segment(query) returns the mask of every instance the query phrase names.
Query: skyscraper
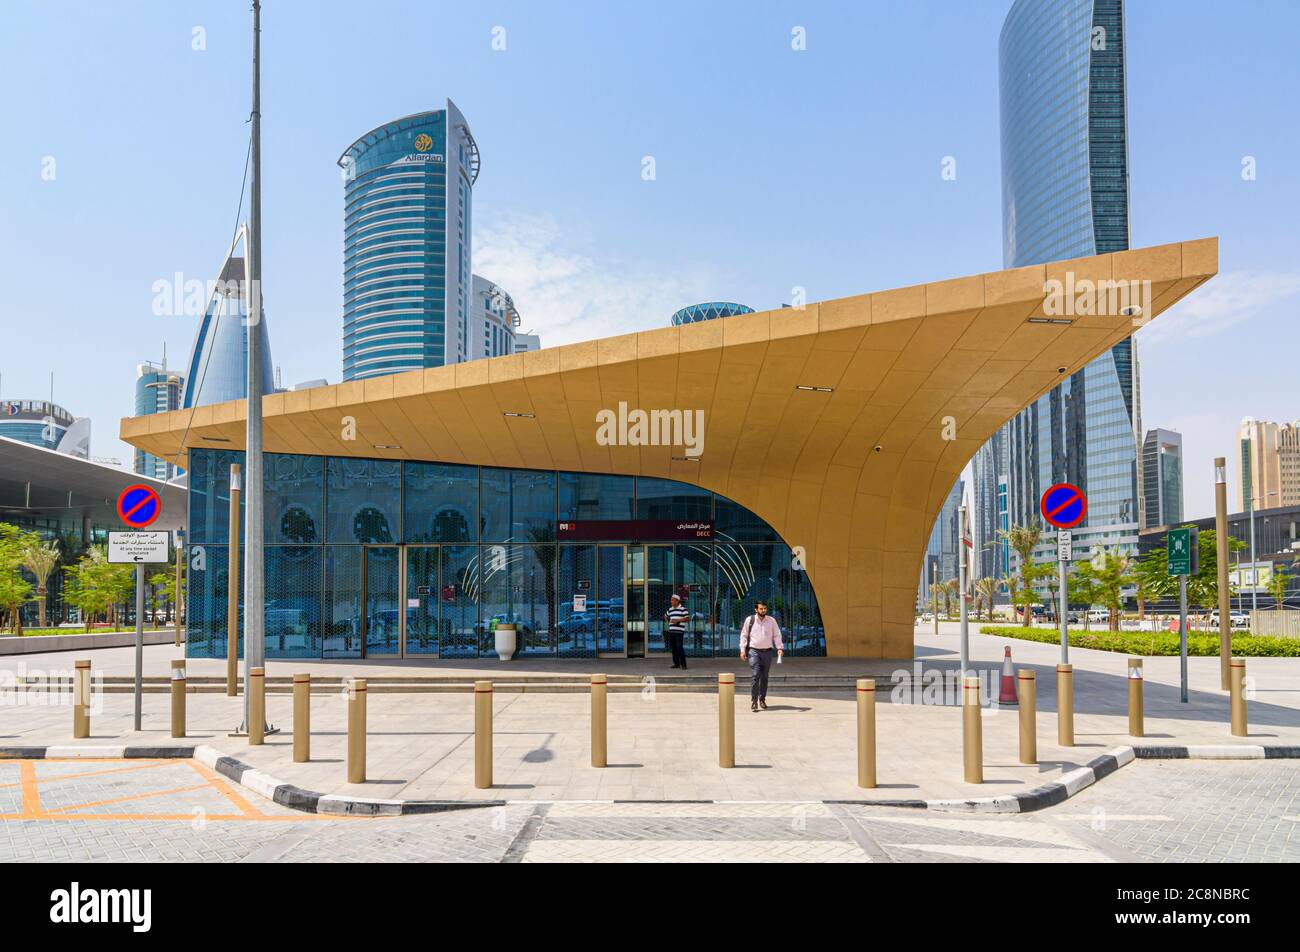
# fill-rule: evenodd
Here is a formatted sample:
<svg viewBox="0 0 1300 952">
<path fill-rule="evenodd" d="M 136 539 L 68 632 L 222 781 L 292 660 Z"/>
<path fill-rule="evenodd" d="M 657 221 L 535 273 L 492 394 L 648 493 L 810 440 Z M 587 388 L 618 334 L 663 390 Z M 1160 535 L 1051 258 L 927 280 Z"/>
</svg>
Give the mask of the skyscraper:
<svg viewBox="0 0 1300 952">
<path fill-rule="evenodd" d="M 520 322 L 520 315 L 511 297 L 504 289 L 476 273 L 472 278 L 471 310 L 466 360 L 505 355 L 516 353 L 516 329 Z"/>
<path fill-rule="evenodd" d="M 1129 220 L 1123 0 L 1016 0 L 1004 23 L 999 46 L 999 62 L 1005 265 L 1015 267 L 1124 250 L 1129 244 Z M 1039 524 L 1038 500 L 1052 483 L 1070 482 L 1084 490 L 1089 502 L 1087 519 L 1075 529 L 1076 552 L 1098 545 L 1136 553 L 1139 522 L 1140 413 L 1133 342 L 1130 338 L 1079 370 L 1004 426 L 1009 523 Z M 976 468 L 975 500 L 985 507 L 996 494 L 997 467 Z M 1035 555 L 1036 560 L 1053 559 L 1050 534 Z"/>
<path fill-rule="evenodd" d="M 964 494 L 964 480 L 958 479 L 948 495 L 932 528 L 918 586 L 918 606 L 924 607 L 929 603 L 931 583 L 943 585 L 950 580 L 959 579 L 961 551 L 960 532 L 960 508 Z M 943 606 L 943 598 L 938 601 Z"/>
<path fill-rule="evenodd" d="M 972 463 L 973 469 L 972 530 L 976 578 L 989 577 L 1000 580 L 1010 574 L 1009 543 L 998 534 L 1009 527 L 1007 504 L 1008 466 L 1007 444 L 1005 430 L 1000 430 L 978 450 Z"/>
<path fill-rule="evenodd" d="M 1183 520 L 1183 458 L 1181 433 L 1164 429 L 1153 429 L 1146 432 L 1143 444 L 1143 493 L 1144 501 L 1143 528 L 1180 524 Z"/>
<path fill-rule="evenodd" d="M 180 375 L 167 371 L 165 355 L 160 365 L 147 362 L 138 365 L 135 387 L 135 415 L 140 416 L 175 410 L 181 407 L 183 380 Z M 133 472 L 166 481 L 171 480 L 177 473 L 177 467 L 171 462 L 157 457 L 137 448 L 134 453 Z"/>
<path fill-rule="evenodd" d="M 236 250 L 247 243 L 247 227 L 241 227 L 221 267 L 217 281 L 213 282 L 196 333 L 183 381 L 182 408 L 189 408 L 246 398 L 248 390 L 248 284 L 246 256 L 236 255 Z M 262 319 L 256 331 L 261 335 L 262 370 L 262 388 L 264 393 L 275 392 L 266 315 L 265 298 L 263 294 Z"/>
<path fill-rule="evenodd" d="M 347 148 L 338 161 L 345 179 L 343 380 L 352 380 L 460 362 L 470 357 L 472 190 L 480 168 L 479 150 L 463 115 L 449 99 L 444 108 L 398 119 L 373 129 Z"/>
<path fill-rule="evenodd" d="M 1300 505 L 1300 421 L 1279 424 L 1247 417 L 1241 423 L 1238 435 L 1240 450 L 1240 492 L 1241 512 L 1284 506 Z"/>
</svg>

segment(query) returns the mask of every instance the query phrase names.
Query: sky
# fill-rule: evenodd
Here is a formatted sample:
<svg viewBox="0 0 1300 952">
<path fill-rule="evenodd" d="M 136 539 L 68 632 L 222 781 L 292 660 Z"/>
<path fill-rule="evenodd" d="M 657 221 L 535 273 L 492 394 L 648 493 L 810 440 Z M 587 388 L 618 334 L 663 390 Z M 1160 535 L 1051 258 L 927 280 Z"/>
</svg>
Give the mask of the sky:
<svg viewBox="0 0 1300 952">
<path fill-rule="evenodd" d="M 473 268 L 510 291 L 529 330 L 551 345 L 665 325 L 678 306 L 725 299 L 765 310 L 790 301 L 796 287 L 814 301 L 1002 268 L 996 40 L 1010 2 L 991 0 L 892 2 L 541 3 L 264 0 L 262 52 L 264 289 L 273 360 L 284 384 L 341 377 L 343 184 L 336 161 L 348 144 L 381 122 L 455 101 L 467 117 L 483 157 L 474 195 Z M 246 152 L 252 21 L 247 2 L 35 2 L 0 0 L 0 129 L 0 277 L 7 294 L 0 347 L 0 400 L 48 397 L 93 422 L 92 454 L 131 462 L 131 448 L 117 439 L 119 418 L 133 414 L 135 365 L 167 354 L 171 368 L 186 363 L 198 316 L 156 314 L 156 281 L 212 280 L 234 233 Z M 1300 126 L 1298 122 L 1300 3 L 1133 0 L 1126 6 L 1132 247 L 1219 235 L 1220 276 L 1138 334 L 1143 424 L 1183 433 L 1187 517 L 1213 514 L 1213 456 L 1232 457 L 1240 418 L 1300 419 L 1296 366 L 1300 350 Z"/>
</svg>

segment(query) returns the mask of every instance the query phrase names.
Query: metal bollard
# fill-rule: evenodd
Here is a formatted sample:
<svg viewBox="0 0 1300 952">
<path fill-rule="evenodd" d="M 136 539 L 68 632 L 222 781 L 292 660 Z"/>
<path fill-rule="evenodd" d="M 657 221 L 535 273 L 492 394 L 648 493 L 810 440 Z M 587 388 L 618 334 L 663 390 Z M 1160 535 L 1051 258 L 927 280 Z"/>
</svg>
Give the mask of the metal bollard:
<svg viewBox="0 0 1300 952">
<path fill-rule="evenodd" d="M 1058 738 L 1058 745 L 1065 747 L 1074 746 L 1073 691 L 1073 676 L 1071 664 L 1058 664 L 1056 668 L 1057 674 Z"/>
<path fill-rule="evenodd" d="M 265 716 L 265 696 L 264 667 L 254 667 L 249 670 L 248 698 L 249 722 L 246 726 L 249 745 L 260 745 L 264 743 Z"/>
<path fill-rule="evenodd" d="M 475 714 L 475 787 L 481 789 L 491 788 L 493 781 L 493 751 L 492 724 L 493 686 L 490 680 L 475 681 L 474 688 Z"/>
<path fill-rule="evenodd" d="M 1244 690 L 1246 664 L 1244 658 L 1234 657 L 1230 659 L 1230 706 L 1231 732 L 1233 736 L 1248 736 L 1247 721 L 1247 706 Z"/>
<path fill-rule="evenodd" d="M 605 674 L 592 674 L 591 679 L 591 766 L 600 768 L 607 767 L 607 679 Z"/>
<path fill-rule="evenodd" d="M 1143 658 L 1128 657 L 1128 705 L 1129 735 L 1135 737 L 1142 737 L 1144 733 Z"/>
<path fill-rule="evenodd" d="M 172 661 L 170 690 L 171 694 L 171 736 L 181 738 L 186 736 L 186 692 L 187 688 L 186 663 L 184 659 L 178 659 Z"/>
<path fill-rule="evenodd" d="M 366 779 L 366 680 L 362 678 L 354 678 L 349 682 L 347 694 L 347 721 L 348 735 L 347 758 L 347 778 L 349 783 L 364 783 Z"/>
<path fill-rule="evenodd" d="M 719 766 L 723 768 L 735 768 L 735 673 L 719 673 L 718 678 L 719 744 Z"/>
<path fill-rule="evenodd" d="M 298 673 L 293 676 L 293 762 L 301 763 L 310 762 L 310 673 Z"/>
<path fill-rule="evenodd" d="M 979 676 L 969 675 L 963 678 L 963 732 L 964 778 L 965 782 L 974 784 L 983 783 L 982 754 L 982 732 Z"/>
<path fill-rule="evenodd" d="M 1021 669 L 1017 675 L 1019 718 L 1019 761 L 1023 764 L 1037 764 L 1036 724 L 1036 671 Z"/>
<path fill-rule="evenodd" d="M 857 679 L 856 695 L 857 700 L 858 768 L 858 787 L 870 789 L 876 787 L 876 740 L 875 679 Z"/>
<path fill-rule="evenodd" d="M 74 668 L 73 701 L 74 711 L 74 724 L 73 737 L 79 739 L 89 738 L 90 731 L 91 660 L 76 660 Z"/>
</svg>

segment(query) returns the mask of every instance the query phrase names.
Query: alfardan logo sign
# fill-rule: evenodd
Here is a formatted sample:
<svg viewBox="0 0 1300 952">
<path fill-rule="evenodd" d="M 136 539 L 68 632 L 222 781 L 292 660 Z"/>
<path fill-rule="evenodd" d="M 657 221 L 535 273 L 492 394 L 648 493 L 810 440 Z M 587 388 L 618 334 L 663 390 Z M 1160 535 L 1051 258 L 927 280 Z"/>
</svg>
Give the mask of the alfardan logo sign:
<svg viewBox="0 0 1300 952">
<path fill-rule="evenodd" d="M 427 153 L 433 146 L 433 140 L 431 136 L 422 132 L 414 139 L 414 146 L 417 152 L 422 153 Z"/>
</svg>

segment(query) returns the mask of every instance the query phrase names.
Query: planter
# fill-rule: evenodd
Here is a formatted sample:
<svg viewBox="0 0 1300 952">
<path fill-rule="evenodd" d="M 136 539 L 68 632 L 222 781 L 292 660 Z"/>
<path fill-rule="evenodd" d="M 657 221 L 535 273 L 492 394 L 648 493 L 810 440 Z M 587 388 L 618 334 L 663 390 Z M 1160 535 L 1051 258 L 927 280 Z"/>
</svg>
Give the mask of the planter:
<svg viewBox="0 0 1300 952">
<path fill-rule="evenodd" d="M 495 638 L 495 649 L 500 660 L 505 661 L 511 660 L 517 649 L 517 635 L 516 624 L 498 624 L 494 630 Z"/>
</svg>

